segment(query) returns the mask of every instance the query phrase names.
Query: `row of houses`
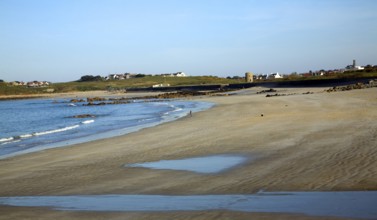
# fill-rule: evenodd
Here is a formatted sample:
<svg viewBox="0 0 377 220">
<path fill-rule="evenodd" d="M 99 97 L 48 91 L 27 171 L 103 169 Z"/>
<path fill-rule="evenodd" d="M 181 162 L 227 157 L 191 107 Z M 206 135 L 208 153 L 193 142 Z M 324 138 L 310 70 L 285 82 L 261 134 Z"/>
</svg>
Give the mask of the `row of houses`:
<svg viewBox="0 0 377 220">
<path fill-rule="evenodd" d="M 133 78 L 137 75 L 136 74 L 126 73 L 122 74 L 111 74 L 105 77 L 105 80 L 123 80 Z"/>
<path fill-rule="evenodd" d="M 19 86 L 36 87 L 46 87 L 50 85 L 50 82 L 44 81 L 34 81 L 28 82 L 18 81 L 15 81 L 7 83 L 12 86 Z"/>
<path fill-rule="evenodd" d="M 282 75 L 277 72 L 275 73 L 268 74 L 264 74 L 254 75 L 253 78 L 255 80 L 260 80 L 275 79 L 283 78 L 283 75 Z"/>
</svg>

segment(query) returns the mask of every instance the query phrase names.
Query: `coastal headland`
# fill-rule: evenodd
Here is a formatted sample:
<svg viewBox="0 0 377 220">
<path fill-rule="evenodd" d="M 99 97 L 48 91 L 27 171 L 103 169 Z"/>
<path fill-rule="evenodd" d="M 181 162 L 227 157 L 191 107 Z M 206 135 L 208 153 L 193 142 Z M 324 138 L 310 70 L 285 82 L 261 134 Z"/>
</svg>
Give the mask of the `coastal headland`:
<svg viewBox="0 0 377 220">
<path fill-rule="evenodd" d="M 221 95 L 186 97 L 193 100 L 213 102 L 216 106 L 208 110 L 183 118 L 123 136 L 89 142 L 72 146 L 47 150 L 0 160 L 0 197 L 12 196 L 85 195 L 116 194 L 190 195 L 252 194 L 262 190 L 274 192 L 283 191 L 358 191 L 377 190 L 377 87 L 362 89 L 334 89 L 330 92 L 328 87 L 282 87 L 270 90 L 279 95 L 266 97 L 269 88 L 258 86 Z M 89 212 L 59 211 L 47 208 L 33 208 L 0 206 L 0 219 L 249 219 L 341 219 L 327 217 L 305 216 L 301 214 L 258 213 L 233 212 L 224 210 L 181 212 Z M 214 155 L 219 154 L 235 154 L 253 158 L 232 169 L 216 174 L 202 174 L 188 171 L 154 170 L 138 167 L 125 167 L 126 164 Z"/>
</svg>

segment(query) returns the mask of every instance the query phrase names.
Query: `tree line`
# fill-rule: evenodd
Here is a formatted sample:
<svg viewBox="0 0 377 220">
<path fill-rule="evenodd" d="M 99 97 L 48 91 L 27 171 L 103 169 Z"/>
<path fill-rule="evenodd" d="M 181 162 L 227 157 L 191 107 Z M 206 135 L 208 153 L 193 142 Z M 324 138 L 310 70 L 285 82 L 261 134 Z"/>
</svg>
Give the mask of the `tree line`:
<svg viewBox="0 0 377 220">
<path fill-rule="evenodd" d="M 105 77 L 103 77 L 99 75 L 95 76 L 91 75 L 86 75 L 82 76 L 79 80 L 76 81 L 81 82 L 98 81 L 102 81 L 106 80 Z M 148 75 L 142 74 L 137 74 L 133 77 L 138 78 L 146 77 Z"/>
</svg>

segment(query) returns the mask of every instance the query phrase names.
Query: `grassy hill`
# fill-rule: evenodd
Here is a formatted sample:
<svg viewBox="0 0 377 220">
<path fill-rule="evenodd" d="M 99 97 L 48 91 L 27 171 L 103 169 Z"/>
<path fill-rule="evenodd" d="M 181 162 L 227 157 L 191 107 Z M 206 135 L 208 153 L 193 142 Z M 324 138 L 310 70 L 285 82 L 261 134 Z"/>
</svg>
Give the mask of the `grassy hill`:
<svg viewBox="0 0 377 220">
<path fill-rule="evenodd" d="M 95 81 L 85 82 L 79 82 L 57 83 L 53 84 L 52 87 L 57 92 L 81 91 L 102 90 L 112 90 L 134 88 L 146 87 L 150 87 L 157 84 L 168 84 L 171 86 L 194 85 L 209 84 L 225 84 L 243 82 L 242 80 L 227 79 L 223 78 L 208 76 L 186 77 L 173 77 L 151 76 L 146 76 L 146 77 L 126 79 L 124 80 Z"/>
<path fill-rule="evenodd" d="M 6 83 L 2 82 L 0 84 L 0 95 L 22 95 L 37 94 L 46 93 L 43 91 L 47 89 L 45 88 L 30 88 L 23 86 L 11 86 Z"/>
<path fill-rule="evenodd" d="M 39 94 L 47 93 L 47 89 L 53 89 L 55 93 L 60 93 L 78 91 L 108 90 L 119 90 L 133 88 L 146 87 L 150 87 L 156 84 L 170 84 L 170 86 L 195 85 L 225 84 L 236 83 L 240 83 L 244 81 L 241 79 L 238 80 L 234 79 L 228 79 L 211 76 L 180 77 L 145 76 L 147 77 L 134 78 L 123 80 L 96 81 L 80 82 L 75 82 L 53 83 L 49 87 L 39 88 L 30 88 L 22 86 L 11 86 L 4 83 L 0 83 L 0 95 L 16 95 Z"/>
<path fill-rule="evenodd" d="M 200 85 L 229 84 L 245 83 L 243 79 L 229 79 L 212 76 L 203 76 L 181 77 L 144 76 L 146 77 L 133 78 L 122 80 L 98 81 L 77 82 L 54 83 L 48 87 L 38 88 L 30 88 L 22 86 L 11 86 L 4 82 L 0 82 L 0 95 L 17 95 L 40 94 L 48 93 L 48 90 L 52 90 L 56 93 L 60 93 L 78 91 L 108 90 L 122 90 L 131 88 L 150 87 L 156 84 L 170 84 L 170 86 Z M 321 76 L 305 77 L 293 76 L 295 77 L 288 76 L 283 79 L 269 80 L 268 81 L 284 82 L 291 81 L 315 80 L 330 79 L 352 78 L 352 79 L 377 77 L 377 69 L 376 71 L 366 72 L 364 71 L 360 72 L 347 72 L 330 76 Z"/>
</svg>

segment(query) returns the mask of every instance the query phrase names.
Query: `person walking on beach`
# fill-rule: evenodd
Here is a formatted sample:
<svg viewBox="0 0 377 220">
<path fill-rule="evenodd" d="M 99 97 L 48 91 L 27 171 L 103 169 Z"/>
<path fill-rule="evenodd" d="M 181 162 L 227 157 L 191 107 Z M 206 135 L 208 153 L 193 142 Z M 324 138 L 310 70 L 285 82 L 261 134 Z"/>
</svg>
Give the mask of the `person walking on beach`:
<svg viewBox="0 0 377 220">
<path fill-rule="evenodd" d="M 190 109 L 189 116 L 192 117 L 192 111 Z"/>
</svg>

